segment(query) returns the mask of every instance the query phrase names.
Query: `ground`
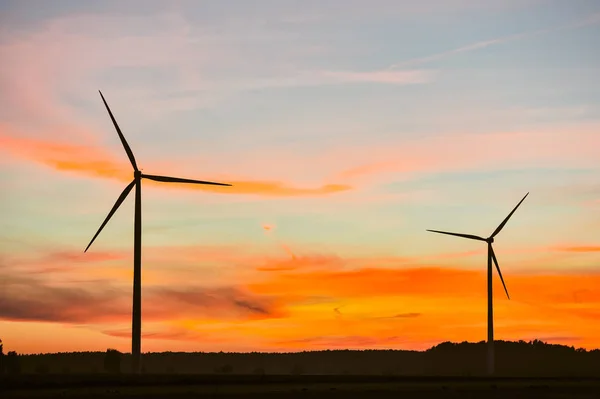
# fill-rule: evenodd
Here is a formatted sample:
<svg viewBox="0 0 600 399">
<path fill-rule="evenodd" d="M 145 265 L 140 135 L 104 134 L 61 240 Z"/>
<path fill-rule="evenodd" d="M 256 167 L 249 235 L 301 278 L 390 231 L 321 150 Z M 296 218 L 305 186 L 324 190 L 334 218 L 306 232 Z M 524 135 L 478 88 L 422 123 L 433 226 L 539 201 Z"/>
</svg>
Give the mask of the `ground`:
<svg viewBox="0 0 600 399">
<path fill-rule="evenodd" d="M 42 378 L 35 376 L 20 376 L 17 382 L 4 380 L 4 391 L 0 391 L 2 399 L 25 398 L 113 398 L 117 397 L 162 399 L 208 397 L 231 398 L 342 398 L 358 397 L 371 398 L 518 398 L 579 399 L 600 399 L 600 379 L 514 379 L 418 378 L 367 378 L 343 376 L 303 376 L 294 378 L 258 377 L 236 379 L 236 376 L 227 376 L 219 379 L 197 376 L 141 376 L 133 380 L 128 376 L 96 378 L 53 376 L 47 375 Z"/>
</svg>

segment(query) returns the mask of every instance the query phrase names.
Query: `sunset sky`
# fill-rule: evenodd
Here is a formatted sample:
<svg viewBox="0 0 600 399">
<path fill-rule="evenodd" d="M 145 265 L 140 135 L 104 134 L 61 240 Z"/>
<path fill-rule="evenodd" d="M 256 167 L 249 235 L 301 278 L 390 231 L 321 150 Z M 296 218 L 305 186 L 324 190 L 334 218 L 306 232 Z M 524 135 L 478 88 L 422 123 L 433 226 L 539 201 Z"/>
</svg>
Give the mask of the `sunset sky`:
<svg viewBox="0 0 600 399">
<path fill-rule="evenodd" d="M 144 173 L 233 183 L 234 187 L 188 186 L 143 182 L 142 351 L 288 351 L 349 348 L 424 349 L 443 341 L 486 340 L 486 244 L 427 232 L 429 228 L 488 236 L 526 193 L 531 193 L 496 239 L 495 249 L 512 300 L 508 301 L 494 272 L 496 340 L 537 339 L 591 349 L 600 347 L 600 3 L 596 0 L 348 0 L 32 1 L 0 1 L 0 336 L 6 349 L 26 353 L 115 349 L 130 352 L 133 249 L 133 192 L 85 255 L 83 251 L 124 188 L 134 175 L 97 90 L 102 90 Z"/>
</svg>

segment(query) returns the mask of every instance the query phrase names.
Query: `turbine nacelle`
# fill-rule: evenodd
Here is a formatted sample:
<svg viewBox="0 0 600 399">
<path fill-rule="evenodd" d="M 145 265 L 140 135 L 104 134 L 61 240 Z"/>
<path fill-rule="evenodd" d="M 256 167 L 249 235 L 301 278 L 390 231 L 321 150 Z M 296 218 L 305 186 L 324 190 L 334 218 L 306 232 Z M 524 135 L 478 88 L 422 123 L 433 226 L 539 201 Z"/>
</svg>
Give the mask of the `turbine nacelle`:
<svg viewBox="0 0 600 399">
<path fill-rule="evenodd" d="M 494 239 L 493 237 L 489 237 L 486 239 L 484 240 L 490 244 L 494 243 Z"/>
</svg>

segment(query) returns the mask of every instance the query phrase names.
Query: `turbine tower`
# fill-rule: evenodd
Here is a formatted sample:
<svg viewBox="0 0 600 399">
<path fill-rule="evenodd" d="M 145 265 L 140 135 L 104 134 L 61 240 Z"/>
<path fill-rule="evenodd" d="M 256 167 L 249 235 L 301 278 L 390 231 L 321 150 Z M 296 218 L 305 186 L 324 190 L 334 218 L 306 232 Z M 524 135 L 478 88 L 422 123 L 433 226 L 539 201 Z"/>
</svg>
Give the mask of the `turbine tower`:
<svg viewBox="0 0 600 399">
<path fill-rule="evenodd" d="M 498 235 L 510 218 L 529 194 L 528 192 L 523 198 L 488 238 L 484 238 L 475 235 L 455 233 L 435 230 L 428 230 L 426 231 L 437 233 L 450 235 L 475 240 L 487 242 L 487 278 L 488 300 L 488 340 L 487 367 L 489 375 L 493 375 L 495 367 L 494 346 L 493 317 L 492 273 L 492 261 L 494 262 L 497 271 L 501 280 L 508 299 L 510 300 L 509 294 L 503 279 L 492 245 L 494 241 L 494 237 Z"/>
<path fill-rule="evenodd" d="M 135 194 L 134 241 L 134 270 L 133 293 L 132 330 L 132 373 L 140 373 L 141 369 L 141 236 L 142 232 L 141 207 L 141 183 L 143 178 L 160 182 L 173 183 L 183 183 L 228 186 L 232 184 L 219 183 L 173 177 L 143 174 L 138 168 L 133 153 L 125 139 L 102 93 L 99 91 L 102 99 L 121 141 L 124 148 L 133 167 L 134 175 L 133 180 L 124 189 L 106 218 L 86 248 L 84 252 L 86 252 L 108 222 L 112 216 L 123 202 L 134 186 L 136 187 Z"/>
</svg>

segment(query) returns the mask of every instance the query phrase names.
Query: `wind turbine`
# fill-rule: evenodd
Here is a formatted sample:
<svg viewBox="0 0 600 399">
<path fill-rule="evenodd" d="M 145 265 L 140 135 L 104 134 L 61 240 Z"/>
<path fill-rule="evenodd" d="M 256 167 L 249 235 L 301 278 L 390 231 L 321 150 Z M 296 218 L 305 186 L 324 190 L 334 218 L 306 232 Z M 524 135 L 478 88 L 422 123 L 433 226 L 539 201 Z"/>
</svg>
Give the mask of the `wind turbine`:
<svg viewBox="0 0 600 399">
<path fill-rule="evenodd" d="M 493 375 L 495 366 L 494 351 L 493 313 L 492 279 L 492 261 L 494 262 L 508 299 L 510 300 L 510 297 L 502 276 L 492 245 L 494 241 L 494 237 L 498 235 L 510 218 L 529 194 L 528 192 L 523 198 L 488 238 L 484 238 L 475 235 L 455 233 L 435 230 L 426 230 L 431 232 L 445 234 L 475 240 L 487 242 L 488 253 L 487 256 L 487 277 L 488 299 L 488 351 L 487 362 L 488 374 Z"/>
<path fill-rule="evenodd" d="M 125 139 L 102 93 L 99 91 L 103 101 L 130 161 L 133 167 L 134 172 L 133 180 L 124 189 L 106 218 L 86 248 L 84 252 L 86 252 L 135 185 L 135 195 L 134 240 L 134 270 L 133 293 L 132 332 L 132 373 L 139 373 L 141 370 L 141 236 L 142 232 L 141 207 L 141 183 L 143 178 L 156 181 L 170 183 L 183 183 L 213 185 L 226 186 L 232 186 L 228 184 L 172 177 L 143 174 L 138 168 L 133 153 Z"/>
</svg>

